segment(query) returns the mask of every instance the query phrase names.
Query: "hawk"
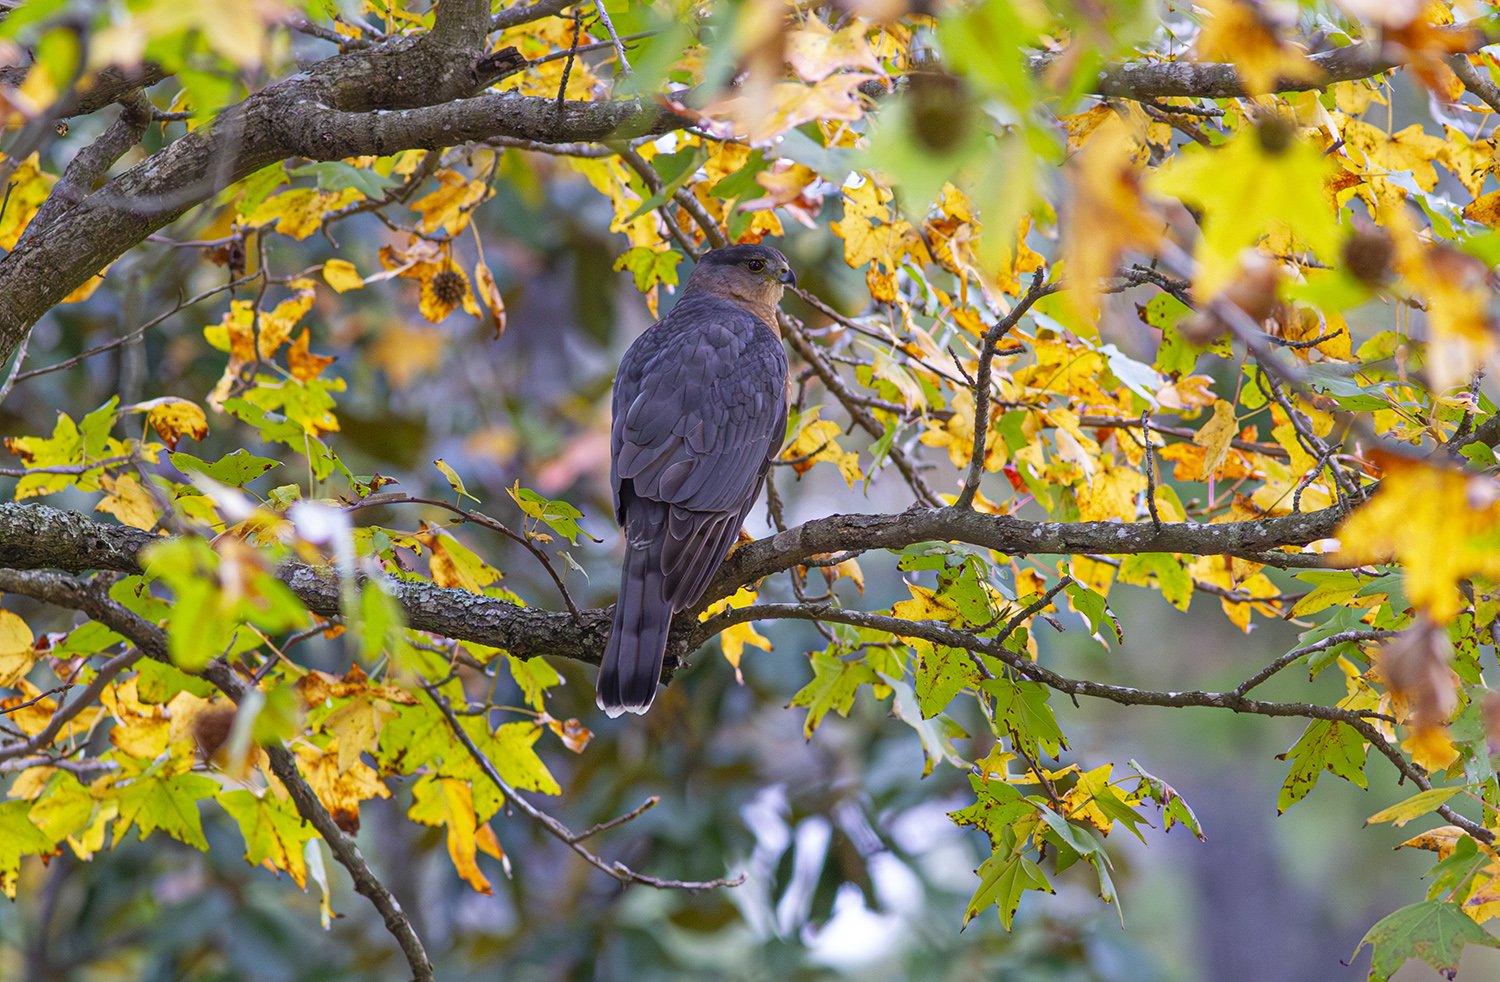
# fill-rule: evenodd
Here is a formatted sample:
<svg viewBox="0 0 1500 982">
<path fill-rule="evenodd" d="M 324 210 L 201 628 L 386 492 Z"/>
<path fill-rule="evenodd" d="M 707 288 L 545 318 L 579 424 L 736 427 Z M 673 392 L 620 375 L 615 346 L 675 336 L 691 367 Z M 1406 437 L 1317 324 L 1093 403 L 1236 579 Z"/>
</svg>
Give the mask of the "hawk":
<svg viewBox="0 0 1500 982">
<path fill-rule="evenodd" d="M 614 384 L 611 479 L 617 520 L 625 531 L 626 547 L 612 631 L 597 680 L 597 704 L 613 718 L 624 712 L 645 713 L 655 697 L 673 613 L 695 605 L 736 539 L 783 439 L 787 415 L 787 361 L 781 342 L 776 310 L 785 286 L 797 282 L 783 254 L 764 245 L 738 245 L 707 252 L 700 258 L 674 308 L 633 343 L 623 358 Z"/>
</svg>

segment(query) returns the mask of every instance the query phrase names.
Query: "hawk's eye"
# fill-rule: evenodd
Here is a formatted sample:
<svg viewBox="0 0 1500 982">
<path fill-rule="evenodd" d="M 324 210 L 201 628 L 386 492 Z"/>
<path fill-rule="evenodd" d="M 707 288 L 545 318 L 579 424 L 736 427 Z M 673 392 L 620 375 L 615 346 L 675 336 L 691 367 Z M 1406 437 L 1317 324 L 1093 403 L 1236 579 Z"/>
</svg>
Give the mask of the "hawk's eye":
<svg viewBox="0 0 1500 982">
<path fill-rule="evenodd" d="M 765 268 L 766 264 L 763 260 L 757 259 L 748 261 L 747 266 L 750 271 L 757 273 L 762 272 Z"/>
</svg>

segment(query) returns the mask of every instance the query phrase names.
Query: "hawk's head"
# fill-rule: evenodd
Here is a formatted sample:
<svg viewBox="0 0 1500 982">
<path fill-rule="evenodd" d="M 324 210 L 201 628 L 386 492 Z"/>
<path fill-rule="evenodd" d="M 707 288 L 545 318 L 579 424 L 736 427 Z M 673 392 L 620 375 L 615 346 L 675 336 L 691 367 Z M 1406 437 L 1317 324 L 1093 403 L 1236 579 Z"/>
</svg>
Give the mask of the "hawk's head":
<svg viewBox="0 0 1500 982">
<path fill-rule="evenodd" d="M 712 250 L 701 256 L 686 285 L 686 290 L 697 290 L 717 294 L 730 300 L 748 304 L 775 306 L 781 299 L 785 285 L 796 286 L 796 278 L 784 256 L 776 249 L 761 244 L 745 244 Z"/>
</svg>

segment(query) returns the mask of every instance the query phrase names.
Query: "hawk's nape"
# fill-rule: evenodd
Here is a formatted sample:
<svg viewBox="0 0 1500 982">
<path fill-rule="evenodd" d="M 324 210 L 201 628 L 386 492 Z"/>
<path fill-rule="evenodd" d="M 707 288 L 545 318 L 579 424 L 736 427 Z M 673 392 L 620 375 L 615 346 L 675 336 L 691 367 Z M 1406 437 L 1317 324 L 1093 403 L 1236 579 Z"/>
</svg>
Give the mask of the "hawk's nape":
<svg viewBox="0 0 1500 982">
<path fill-rule="evenodd" d="M 787 363 L 775 320 L 784 284 L 796 281 L 780 252 L 757 244 L 708 251 L 699 261 L 673 310 L 634 342 L 622 360 L 614 386 L 611 473 L 617 519 L 625 530 L 626 548 L 613 628 L 597 681 L 597 703 L 611 716 L 645 712 L 653 700 L 662 669 L 673 613 L 696 605 L 735 540 L 785 434 Z"/>
</svg>

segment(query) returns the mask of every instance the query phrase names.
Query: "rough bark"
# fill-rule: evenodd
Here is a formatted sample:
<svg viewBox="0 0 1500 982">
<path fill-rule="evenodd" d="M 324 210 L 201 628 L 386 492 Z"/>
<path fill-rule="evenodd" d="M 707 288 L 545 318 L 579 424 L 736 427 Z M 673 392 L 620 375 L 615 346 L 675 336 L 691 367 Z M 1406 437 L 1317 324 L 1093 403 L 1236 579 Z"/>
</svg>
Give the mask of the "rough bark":
<svg viewBox="0 0 1500 982">
<path fill-rule="evenodd" d="M 901 548 L 919 543 L 956 541 L 989 548 L 1008 555 L 1173 553 L 1236 556 L 1288 567 L 1322 566 L 1321 556 L 1273 551 L 1330 537 L 1343 515 L 1338 509 L 1239 523 L 1039 523 L 951 508 L 924 508 L 893 515 L 833 515 L 739 547 L 725 562 L 700 604 L 701 608 L 745 585 L 827 554 Z M 598 664 L 610 631 L 610 609 L 583 610 L 578 618 L 427 583 L 395 582 L 391 584 L 412 628 L 505 649 L 519 656 L 552 655 Z M 0 567 L 21 570 L 53 568 L 76 572 L 94 569 L 139 573 L 138 551 L 159 537 L 127 527 L 100 523 L 42 505 L 4 504 L 0 506 Z M 328 569 L 289 563 L 277 573 L 313 613 L 326 617 L 339 614 L 340 594 L 336 573 Z M 693 611 L 685 611 L 677 620 L 669 652 L 680 660 L 707 639 Z"/>
</svg>

